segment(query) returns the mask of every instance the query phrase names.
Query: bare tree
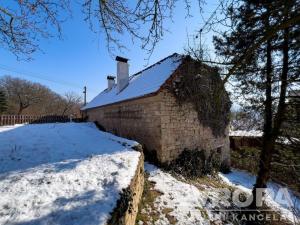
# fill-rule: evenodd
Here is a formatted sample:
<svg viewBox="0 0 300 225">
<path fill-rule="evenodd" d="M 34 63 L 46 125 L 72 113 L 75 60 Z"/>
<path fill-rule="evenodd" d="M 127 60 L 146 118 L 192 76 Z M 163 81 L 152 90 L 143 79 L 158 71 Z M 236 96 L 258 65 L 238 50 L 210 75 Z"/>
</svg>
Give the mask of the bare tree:
<svg viewBox="0 0 300 225">
<path fill-rule="evenodd" d="M 254 110 L 250 110 L 240 109 L 241 110 L 232 111 L 231 114 L 231 129 L 234 130 L 260 130 L 262 129 L 263 119 L 261 116 L 262 115 Z"/>
<path fill-rule="evenodd" d="M 67 92 L 62 98 L 60 102 L 61 113 L 60 114 L 64 116 L 64 115 L 77 114 L 80 112 L 80 108 L 82 105 L 82 97 L 77 94 L 73 92 Z"/>
<path fill-rule="evenodd" d="M 48 89 L 41 85 L 37 83 L 35 83 L 21 79 L 17 78 L 13 78 L 9 76 L 5 76 L 0 80 L 0 84 L 3 89 L 6 93 L 7 94 L 8 104 L 9 110 L 14 111 L 19 115 L 26 109 L 31 106 L 40 102 L 41 102 L 45 94 L 45 88 L 47 92 L 49 90 Z"/>
<path fill-rule="evenodd" d="M 172 14 L 177 0 L 138 0 L 136 5 L 129 1 L 123 1 L 115 0 L 103 1 L 85 0 L 83 7 L 86 18 L 90 25 L 91 29 L 95 31 L 99 30 L 104 32 L 109 50 L 114 50 L 114 47 L 121 49 L 126 47 L 121 43 L 118 35 L 124 35 L 125 32 L 129 33 L 132 39 L 139 39 L 142 43 L 142 48 L 146 48 L 151 53 L 157 44 L 162 38 L 165 31 L 166 31 L 164 26 L 165 20 L 172 18 Z M 185 1 L 187 12 L 189 14 L 190 3 L 189 1 Z"/>
<path fill-rule="evenodd" d="M 28 59 L 33 52 L 40 48 L 39 47 L 38 42 L 40 38 L 47 38 L 53 36 L 55 32 L 59 37 L 61 34 L 61 24 L 66 18 L 66 14 L 69 10 L 69 0 L 12 0 L 10 1 L 1 1 L 0 6 L 0 46 L 10 51 L 18 57 L 22 57 L 24 56 Z"/>
<path fill-rule="evenodd" d="M 54 92 L 47 87 L 43 85 L 22 79 L 6 76 L 0 79 L 0 89 L 3 90 L 7 97 L 7 104 L 8 102 L 7 111 L 8 114 L 18 114 L 18 115 L 26 113 L 32 115 L 48 115 L 52 114 L 59 115 L 63 115 L 78 114 L 80 110 L 81 105 L 81 96 L 80 96 L 73 92 L 69 92 L 62 96 Z"/>
<path fill-rule="evenodd" d="M 180 0 L 139 0 L 135 2 L 130 1 L 108 0 L 82 0 L 82 11 L 92 31 L 104 33 L 106 40 L 106 46 L 111 53 L 125 48 L 120 38 L 128 34 L 132 39 L 132 41 L 137 40 L 141 41 L 141 47 L 151 53 L 166 31 L 165 24 L 165 20 L 171 20 L 174 8 L 176 4 Z M 11 1 L 1 1 L 0 6 L 0 45 L 19 57 L 24 56 L 28 57 L 39 48 L 38 42 L 42 38 L 47 38 L 57 34 L 61 38 L 61 23 L 67 19 L 70 14 L 70 3 L 76 4 L 76 1 L 64 0 L 13 0 Z M 189 0 L 184 0 L 187 15 L 189 15 L 189 11 L 191 4 Z M 200 7 L 203 0 L 198 0 Z"/>
</svg>

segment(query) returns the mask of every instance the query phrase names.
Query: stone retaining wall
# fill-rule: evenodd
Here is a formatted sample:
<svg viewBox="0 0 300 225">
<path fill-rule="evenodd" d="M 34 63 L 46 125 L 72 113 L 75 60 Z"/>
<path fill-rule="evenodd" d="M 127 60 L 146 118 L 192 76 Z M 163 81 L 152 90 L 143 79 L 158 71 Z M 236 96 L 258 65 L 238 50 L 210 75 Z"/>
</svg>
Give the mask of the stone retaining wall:
<svg viewBox="0 0 300 225">
<path fill-rule="evenodd" d="M 125 203 L 127 207 L 124 213 L 122 207 L 124 207 L 124 205 L 121 206 L 117 204 L 117 207 L 116 207 L 111 215 L 111 219 L 108 223 L 108 225 L 135 225 L 136 217 L 138 212 L 138 208 L 142 195 L 144 187 L 144 158 L 143 151 L 141 146 L 136 146 L 135 149 L 141 152 L 141 156 L 140 156 L 138 165 L 136 171 L 135 175 L 132 180 L 128 188 L 123 191 L 126 191 L 126 195 L 121 195 L 121 199 L 119 199 L 118 203 Z M 130 200 L 128 200 L 128 195 L 130 196 Z"/>
</svg>

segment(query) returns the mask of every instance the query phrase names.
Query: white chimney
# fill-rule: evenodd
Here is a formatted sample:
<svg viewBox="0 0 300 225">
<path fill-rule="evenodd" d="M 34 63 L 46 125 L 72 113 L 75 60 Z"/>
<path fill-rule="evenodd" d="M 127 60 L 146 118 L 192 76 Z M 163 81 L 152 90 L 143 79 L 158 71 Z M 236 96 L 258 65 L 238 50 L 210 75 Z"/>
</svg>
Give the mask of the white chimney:
<svg viewBox="0 0 300 225">
<path fill-rule="evenodd" d="M 117 84 L 118 92 L 120 92 L 128 85 L 129 81 L 129 64 L 127 63 L 128 59 L 121 57 L 117 56 L 116 58 L 117 64 Z"/>
<path fill-rule="evenodd" d="M 112 88 L 115 84 L 115 77 L 113 76 L 109 76 L 111 75 L 107 76 L 108 86 L 108 90 L 112 89 Z"/>
</svg>

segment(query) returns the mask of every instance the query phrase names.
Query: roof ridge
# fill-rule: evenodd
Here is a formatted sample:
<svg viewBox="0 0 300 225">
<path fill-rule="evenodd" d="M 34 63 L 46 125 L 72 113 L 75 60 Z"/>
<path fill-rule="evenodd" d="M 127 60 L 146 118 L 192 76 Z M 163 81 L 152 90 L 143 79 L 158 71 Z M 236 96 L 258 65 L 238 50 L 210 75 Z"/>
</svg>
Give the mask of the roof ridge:
<svg viewBox="0 0 300 225">
<path fill-rule="evenodd" d="M 138 72 L 135 73 L 128 78 L 131 79 L 141 73 L 153 67 L 158 64 L 159 64 L 167 59 L 177 55 L 181 55 L 179 54 L 176 52 L 164 58 L 149 66 L 143 69 Z"/>
<path fill-rule="evenodd" d="M 158 64 L 159 64 L 168 59 L 169 58 L 173 57 L 174 56 L 180 55 L 179 53 L 175 52 L 170 55 L 162 59 L 147 67 L 134 74 L 129 76 L 129 80 L 133 79 L 136 76 L 149 69 L 150 69 Z M 105 88 L 104 90 L 99 93 L 100 94 L 107 91 L 108 89 L 109 88 Z M 118 93 L 121 93 L 129 84 L 128 82 L 128 85 L 120 92 Z M 116 85 L 117 84 L 114 84 L 114 88 Z"/>
<path fill-rule="evenodd" d="M 182 62 L 185 55 L 173 53 L 142 70 L 130 76 L 130 80 L 126 88 L 124 88 L 121 92 L 117 92 L 116 83 L 112 89 L 106 89 L 101 92 L 94 98 L 88 104 L 81 109 L 86 110 L 90 108 L 100 107 L 106 105 L 117 103 L 117 102 L 128 101 L 131 99 L 139 98 L 152 95 L 159 91 L 161 87 L 169 78 L 174 72 Z M 153 74 L 153 71 L 156 71 L 155 74 Z M 140 77 L 142 79 L 136 79 Z M 158 68 L 157 70 L 154 69 Z M 145 76 L 142 75 L 145 74 Z"/>
</svg>

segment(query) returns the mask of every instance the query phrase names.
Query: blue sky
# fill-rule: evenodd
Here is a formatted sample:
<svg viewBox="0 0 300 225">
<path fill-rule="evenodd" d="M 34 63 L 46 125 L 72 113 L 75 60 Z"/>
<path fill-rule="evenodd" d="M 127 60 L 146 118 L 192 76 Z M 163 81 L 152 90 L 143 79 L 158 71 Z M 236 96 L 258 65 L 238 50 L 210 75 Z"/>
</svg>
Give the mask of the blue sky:
<svg viewBox="0 0 300 225">
<path fill-rule="evenodd" d="M 71 91 L 82 94 L 83 86 L 87 85 L 88 93 L 87 97 L 89 101 L 97 94 L 107 86 L 106 76 L 110 74 L 116 74 L 116 63 L 106 48 L 105 40 L 101 34 L 96 34 L 90 31 L 87 24 L 83 19 L 83 15 L 80 11 L 80 5 L 73 6 L 73 17 L 63 24 L 63 41 L 56 38 L 46 39 L 39 42 L 41 48 L 43 52 L 36 52 L 33 56 L 33 60 L 29 61 L 18 61 L 14 55 L 7 51 L 0 48 L 0 76 L 6 75 L 10 75 L 42 83 L 60 94 Z M 178 2 L 175 9 L 173 21 L 166 21 L 165 24 L 170 33 L 164 33 L 164 38 L 157 46 L 149 61 L 149 65 L 175 52 L 184 53 L 184 49 L 187 45 L 187 34 L 193 35 L 204 22 L 202 17 L 199 15 L 198 0 L 193 0 L 191 10 L 192 18 L 187 18 L 185 7 L 183 1 Z M 139 43 L 134 44 L 125 37 L 120 41 L 129 49 L 122 52 L 115 51 L 115 54 L 123 56 L 130 59 L 130 75 L 144 68 L 147 63 L 147 55 L 146 51 L 141 49 Z M 217 0 L 213 0 L 203 5 L 204 19 L 208 18 L 218 5 Z M 211 35 L 210 33 L 205 36 L 207 46 L 211 46 Z"/>
</svg>

